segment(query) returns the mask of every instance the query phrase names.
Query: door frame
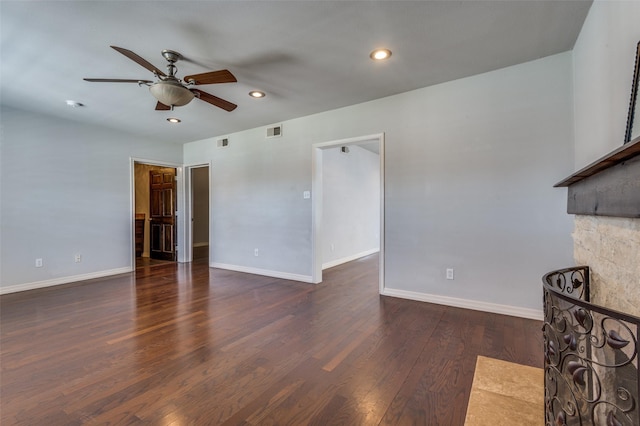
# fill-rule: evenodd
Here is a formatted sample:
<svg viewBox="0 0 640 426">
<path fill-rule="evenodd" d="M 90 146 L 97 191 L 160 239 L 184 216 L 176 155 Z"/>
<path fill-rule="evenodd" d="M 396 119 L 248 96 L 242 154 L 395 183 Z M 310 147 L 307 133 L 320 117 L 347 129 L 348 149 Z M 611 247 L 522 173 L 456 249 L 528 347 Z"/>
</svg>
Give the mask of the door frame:
<svg viewBox="0 0 640 426">
<path fill-rule="evenodd" d="M 181 263 L 185 261 L 184 245 L 185 231 L 184 232 L 185 223 L 183 211 L 184 211 L 184 189 L 183 168 L 183 164 L 134 157 L 130 157 L 130 204 L 129 208 L 130 226 L 130 251 L 132 270 L 135 270 L 136 261 L 135 252 L 135 188 L 136 183 L 135 176 L 135 163 L 153 166 L 176 168 L 176 189 L 175 220 L 176 232 L 175 249 L 177 252 L 176 261 Z"/>
<path fill-rule="evenodd" d="M 369 135 L 318 143 L 312 145 L 312 255 L 312 283 L 317 284 L 322 282 L 322 223 L 323 201 L 322 173 L 323 165 L 322 150 L 333 148 L 340 146 L 356 145 L 367 141 L 378 140 L 379 146 L 380 170 L 380 241 L 379 268 L 379 292 L 382 294 L 384 290 L 384 213 L 385 173 L 384 146 L 385 136 L 383 133 Z"/>
<path fill-rule="evenodd" d="M 193 223 L 191 219 L 193 215 L 193 193 L 192 170 L 197 168 L 208 167 L 208 172 L 209 212 L 209 234 L 208 238 L 209 248 L 209 257 L 208 262 L 210 265 L 212 253 L 211 249 L 212 233 L 211 219 L 212 193 L 211 176 L 212 178 L 212 160 L 211 162 L 184 165 L 184 217 L 189 219 L 185 220 L 184 247 L 183 253 L 185 253 L 184 262 L 191 262 L 193 259 Z"/>
</svg>

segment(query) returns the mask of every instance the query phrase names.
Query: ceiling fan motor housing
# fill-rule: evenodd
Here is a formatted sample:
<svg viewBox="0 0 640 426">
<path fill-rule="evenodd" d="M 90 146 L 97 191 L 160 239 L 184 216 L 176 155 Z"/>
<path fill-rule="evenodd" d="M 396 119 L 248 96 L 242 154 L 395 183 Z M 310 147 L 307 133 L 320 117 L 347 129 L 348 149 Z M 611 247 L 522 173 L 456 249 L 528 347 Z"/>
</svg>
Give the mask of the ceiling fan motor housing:
<svg viewBox="0 0 640 426">
<path fill-rule="evenodd" d="M 168 61 L 173 62 L 175 62 L 181 59 L 182 59 L 182 55 L 178 52 L 171 50 L 166 49 L 161 52 L 163 57 Z"/>
</svg>

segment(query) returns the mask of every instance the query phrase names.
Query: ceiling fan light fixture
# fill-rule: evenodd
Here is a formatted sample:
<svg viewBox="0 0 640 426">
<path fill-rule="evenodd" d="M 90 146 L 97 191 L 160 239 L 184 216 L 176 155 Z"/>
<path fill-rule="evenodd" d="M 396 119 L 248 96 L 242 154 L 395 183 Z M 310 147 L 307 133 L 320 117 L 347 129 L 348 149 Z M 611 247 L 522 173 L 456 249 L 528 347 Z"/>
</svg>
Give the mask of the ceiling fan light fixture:
<svg viewBox="0 0 640 426">
<path fill-rule="evenodd" d="M 253 97 L 254 98 L 262 98 L 266 96 L 266 95 L 264 92 L 256 90 L 254 90 L 249 92 L 249 96 Z"/>
<path fill-rule="evenodd" d="M 388 59 L 391 55 L 393 53 L 388 49 L 376 49 L 370 53 L 370 58 L 377 61 Z"/>
<path fill-rule="evenodd" d="M 161 103 L 168 106 L 182 106 L 187 104 L 195 97 L 194 93 L 176 81 L 159 81 L 150 86 L 149 89 L 152 95 Z"/>
<path fill-rule="evenodd" d="M 167 121 L 173 124 L 176 124 L 181 122 L 181 120 L 177 118 L 173 117 L 169 117 L 168 119 L 167 117 Z"/>
</svg>

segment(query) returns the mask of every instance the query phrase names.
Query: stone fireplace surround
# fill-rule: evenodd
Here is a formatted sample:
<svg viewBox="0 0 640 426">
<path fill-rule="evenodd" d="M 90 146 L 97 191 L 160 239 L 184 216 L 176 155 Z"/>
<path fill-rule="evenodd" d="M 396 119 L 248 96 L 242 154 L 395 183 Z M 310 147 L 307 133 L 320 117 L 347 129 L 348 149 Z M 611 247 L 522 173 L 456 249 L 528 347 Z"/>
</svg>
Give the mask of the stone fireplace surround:
<svg viewBox="0 0 640 426">
<path fill-rule="evenodd" d="M 589 265 L 591 272 L 591 302 L 610 309 L 640 317 L 640 219 L 577 215 L 575 221 L 573 236 L 574 242 L 574 258 L 577 265 Z"/>
<path fill-rule="evenodd" d="M 574 241 L 574 260 L 578 266 L 551 272 L 543 278 L 544 287 L 545 423 L 559 425 L 640 425 L 640 410 L 638 404 L 640 389 L 639 358 L 640 306 L 640 137 L 560 182 L 555 187 L 568 187 L 568 214 L 575 214 Z"/>
<path fill-rule="evenodd" d="M 574 242 L 574 258 L 576 265 L 586 265 L 590 267 L 591 285 L 591 302 L 610 309 L 640 317 L 640 139 L 636 139 L 579 171 L 554 186 L 559 187 L 568 187 L 568 214 L 575 214 L 573 238 Z"/>
</svg>

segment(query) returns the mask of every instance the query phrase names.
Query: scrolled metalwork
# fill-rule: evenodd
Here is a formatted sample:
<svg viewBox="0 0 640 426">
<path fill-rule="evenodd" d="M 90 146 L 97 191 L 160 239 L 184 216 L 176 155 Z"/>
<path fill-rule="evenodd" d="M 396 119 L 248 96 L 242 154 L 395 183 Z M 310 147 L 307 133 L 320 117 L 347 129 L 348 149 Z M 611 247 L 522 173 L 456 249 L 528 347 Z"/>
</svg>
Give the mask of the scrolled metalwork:
<svg viewBox="0 0 640 426">
<path fill-rule="evenodd" d="M 561 293 L 573 296 L 581 300 L 589 301 L 589 266 L 577 266 L 579 267 L 567 268 L 550 272 L 543 277 L 543 281 L 549 286 L 560 291 Z"/>
<path fill-rule="evenodd" d="M 550 426 L 596 425 L 619 426 L 640 426 L 639 382 L 638 361 L 640 318 L 603 308 L 589 302 L 589 267 L 582 266 L 550 272 L 544 276 L 543 281 L 545 380 L 545 425 Z"/>
</svg>

